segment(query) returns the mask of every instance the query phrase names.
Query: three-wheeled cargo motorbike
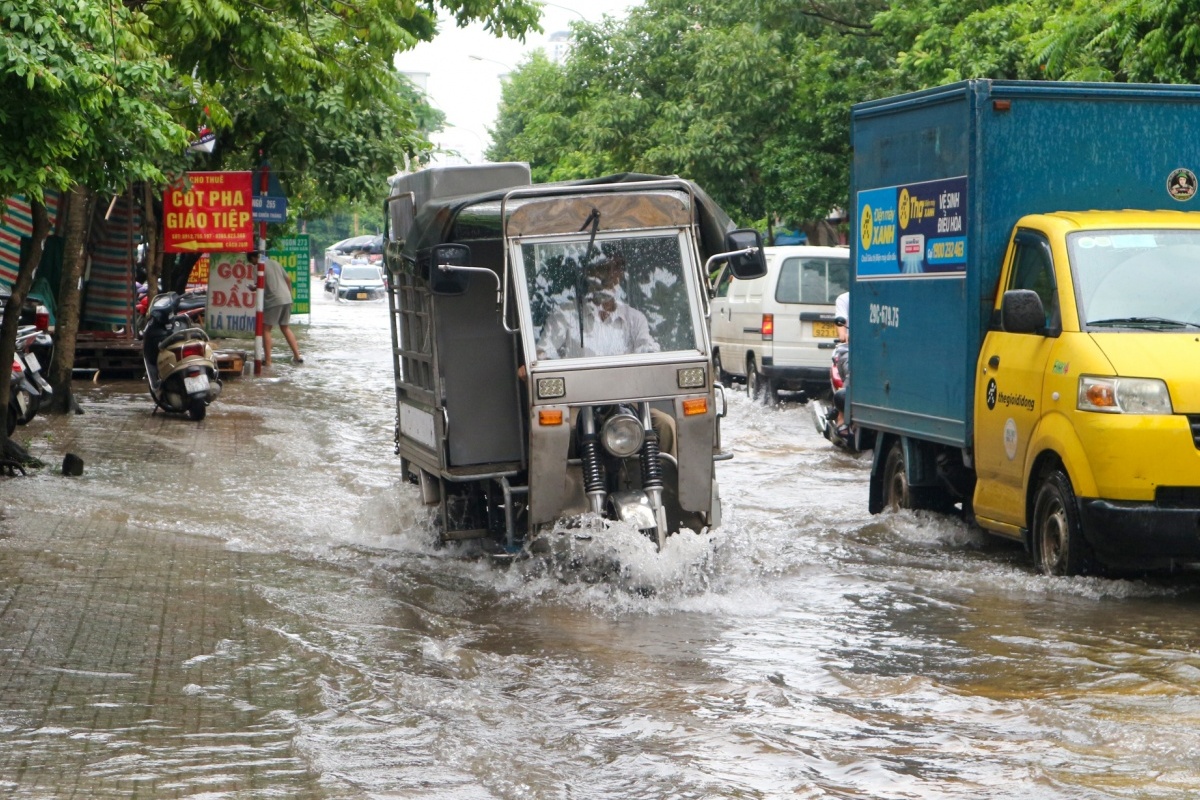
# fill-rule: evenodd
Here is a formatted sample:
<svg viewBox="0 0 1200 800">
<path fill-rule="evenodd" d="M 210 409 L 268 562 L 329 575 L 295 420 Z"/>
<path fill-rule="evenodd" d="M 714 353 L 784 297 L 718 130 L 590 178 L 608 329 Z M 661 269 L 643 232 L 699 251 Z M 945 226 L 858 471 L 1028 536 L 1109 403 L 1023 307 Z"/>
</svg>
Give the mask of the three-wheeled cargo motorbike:
<svg viewBox="0 0 1200 800">
<path fill-rule="evenodd" d="M 386 266 L 392 330 L 397 411 L 395 439 L 406 477 L 419 484 L 424 502 L 439 505 L 442 540 L 489 538 L 511 554 L 561 520 L 590 513 L 633 524 L 658 543 L 684 528 L 700 532 L 720 525 L 721 507 L 713 463 L 729 456 L 721 448 L 720 421 L 725 411 L 723 387 L 715 381 L 709 337 L 708 276 L 718 261 L 728 261 L 738 278 L 758 277 L 766 271 L 760 239 L 754 230 L 736 230 L 724 212 L 693 182 L 673 177 L 626 174 L 586 181 L 531 185 L 528 165 L 511 163 L 429 169 L 393 178 L 387 203 Z"/>
</svg>

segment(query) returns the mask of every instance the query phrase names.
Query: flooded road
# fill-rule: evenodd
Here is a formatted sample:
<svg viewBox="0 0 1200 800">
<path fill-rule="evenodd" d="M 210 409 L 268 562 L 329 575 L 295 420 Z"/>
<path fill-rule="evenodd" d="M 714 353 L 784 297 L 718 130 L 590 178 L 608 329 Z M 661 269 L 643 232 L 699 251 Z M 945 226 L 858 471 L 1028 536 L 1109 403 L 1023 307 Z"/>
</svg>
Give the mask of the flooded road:
<svg viewBox="0 0 1200 800">
<path fill-rule="evenodd" d="M 17 432 L 35 454 L 56 465 L 68 450 L 85 458 L 84 476 L 68 480 L 51 469 L 0 483 L 0 795 L 23 798 L 539 798 L 1191 798 L 1200 788 L 1199 584 L 1189 575 L 1135 580 L 1038 578 L 1021 549 L 985 537 L 953 518 L 905 513 L 866 514 L 867 459 L 839 454 L 814 432 L 807 409 L 792 402 L 766 409 L 733 392 L 723 438 L 736 457 L 718 465 L 725 525 L 709 536 L 674 536 L 661 555 L 637 532 L 616 530 L 557 558 L 496 566 L 461 549 L 440 548 L 415 486 L 402 484 L 393 446 L 393 401 L 386 305 L 335 303 L 318 288 L 309 325 L 295 324 L 307 363 L 292 366 L 282 354 L 268 374 L 231 380 L 203 423 L 155 415 L 143 385 L 129 380 L 77 385 L 85 415 L 39 420 Z"/>
</svg>

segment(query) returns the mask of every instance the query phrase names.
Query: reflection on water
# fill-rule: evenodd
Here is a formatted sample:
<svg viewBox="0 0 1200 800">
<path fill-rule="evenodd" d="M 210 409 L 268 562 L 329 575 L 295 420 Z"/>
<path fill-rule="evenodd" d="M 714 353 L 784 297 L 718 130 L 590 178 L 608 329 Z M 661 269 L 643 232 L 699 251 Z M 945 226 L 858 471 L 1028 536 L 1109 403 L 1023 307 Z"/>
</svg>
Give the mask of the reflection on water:
<svg viewBox="0 0 1200 800">
<path fill-rule="evenodd" d="M 1038 578 L 1020 548 L 982 536 L 953 518 L 907 513 L 871 517 L 865 510 L 869 454 L 854 458 L 834 450 L 814 432 L 807 409 L 792 403 L 768 409 L 732 392 L 724 439 L 736 457 L 718 466 L 726 525 L 708 536 L 674 536 L 660 555 L 637 531 L 590 521 L 566 530 L 551 552 L 503 567 L 472 556 L 470 546 L 436 547 L 431 518 L 393 456 L 392 387 L 386 305 L 337 303 L 318 293 L 310 325 L 296 324 L 307 362 L 232 380 L 203 423 L 156 415 L 142 385 L 131 381 L 79 385 L 84 416 L 39 420 L 20 433 L 51 462 L 68 449 L 85 457 L 85 474 L 72 482 L 50 473 L 3 482 L 0 641 L 0 786 L 14 796 L 534 798 L 1036 798 L 1191 797 L 1200 785 L 1200 664 L 1191 620 L 1200 595 L 1191 576 L 1122 580 Z"/>
</svg>

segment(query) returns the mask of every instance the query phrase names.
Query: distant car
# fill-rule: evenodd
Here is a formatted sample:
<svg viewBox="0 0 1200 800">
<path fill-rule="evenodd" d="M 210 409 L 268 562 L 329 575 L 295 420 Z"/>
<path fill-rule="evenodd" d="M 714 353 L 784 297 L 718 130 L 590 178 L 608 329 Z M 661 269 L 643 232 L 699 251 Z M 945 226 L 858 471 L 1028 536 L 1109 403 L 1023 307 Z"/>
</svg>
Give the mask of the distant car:
<svg viewBox="0 0 1200 800">
<path fill-rule="evenodd" d="M 801 391 L 814 396 L 828 394 L 830 369 L 837 335 L 834 306 L 836 297 L 849 289 L 849 250 L 844 247 L 800 246 L 764 247 L 768 268 L 767 275 L 751 280 L 735 280 L 727 266 L 716 278 L 711 306 L 711 332 L 716 368 L 722 381 L 746 382 L 749 394 L 771 404 L 777 400 L 779 391 Z"/>
<path fill-rule="evenodd" d="M 385 289 L 381 270 L 376 266 L 366 263 L 351 263 L 343 266 L 335 286 L 335 295 L 338 300 L 374 300 L 383 298 Z"/>
</svg>

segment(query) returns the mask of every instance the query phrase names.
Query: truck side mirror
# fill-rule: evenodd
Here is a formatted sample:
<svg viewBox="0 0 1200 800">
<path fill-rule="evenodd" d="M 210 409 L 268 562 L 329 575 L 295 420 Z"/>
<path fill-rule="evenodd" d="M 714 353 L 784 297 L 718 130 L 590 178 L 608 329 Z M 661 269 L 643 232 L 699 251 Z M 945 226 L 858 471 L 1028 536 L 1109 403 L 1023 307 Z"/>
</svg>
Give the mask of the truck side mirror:
<svg viewBox="0 0 1200 800">
<path fill-rule="evenodd" d="M 1045 312 L 1041 298 L 1035 291 L 1027 289 L 1008 290 L 1003 294 L 1001 308 L 1001 326 L 1005 332 L 1033 334 L 1043 330 L 1046 325 Z"/>
<path fill-rule="evenodd" d="M 471 255 L 469 246 L 461 244 L 440 244 L 431 249 L 429 260 L 429 269 L 428 278 L 431 292 L 436 295 L 445 296 L 461 295 L 465 292 L 469 284 Z"/>
<path fill-rule="evenodd" d="M 765 276 L 767 270 L 760 233 L 753 229 L 737 229 L 726 234 L 725 246 L 727 251 L 725 257 L 734 276 L 739 279 L 746 280 Z"/>
</svg>

